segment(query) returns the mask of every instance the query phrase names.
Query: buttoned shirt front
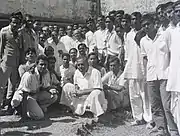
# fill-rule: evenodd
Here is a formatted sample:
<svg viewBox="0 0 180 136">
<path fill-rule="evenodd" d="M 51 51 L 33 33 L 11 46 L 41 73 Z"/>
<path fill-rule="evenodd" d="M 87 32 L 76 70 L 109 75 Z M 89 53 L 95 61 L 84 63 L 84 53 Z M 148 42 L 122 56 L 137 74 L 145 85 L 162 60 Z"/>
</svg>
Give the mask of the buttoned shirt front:
<svg viewBox="0 0 180 136">
<path fill-rule="evenodd" d="M 102 89 L 102 85 L 101 76 L 100 72 L 96 69 L 91 67 L 89 67 L 87 72 L 86 72 L 84 76 L 78 69 L 75 71 L 74 78 L 74 84 L 79 86 L 81 90 L 86 89 L 90 89 L 97 88 Z"/>
<path fill-rule="evenodd" d="M 180 23 L 178 24 L 177 25 L 177 26 L 172 29 L 170 30 L 172 31 L 166 31 L 165 36 L 165 40 L 167 44 L 167 49 L 166 47 L 163 51 L 167 53 L 168 52 L 170 52 L 171 56 L 170 59 L 169 70 L 167 86 L 167 91 L 171 91 L 180 92 L 180 66 L 179 68 L 180 62 L 180 52 L 179 54 L 180 48 L 179 44 L 180 40 Z"/>
<path fill-rule="evenodd" d="M 159 80 L 164 79 L 168 79 L 169 63 L 169 53 L 163 52 L 163 50 L 167 48 L 167 45 L 164 39 L 164 31 L 158 31 L 154 40 L 150 39 L 147 35 L 141 39 L 140 43 L 141 49 L 141 53 L 143 56 L 147 56 L 148 61 L 147 64 L 147 81 L 151 81 L 159 79 Z"/>
<path fill-rule="evenodd" d="M 110 33 L 108 29 L 107 28 L 105 34 L 105 38 L 104 42 L 105 46 L 107 49 L 107 54 L 110 55 L 118 55 L 120 52 L 120 47 L 122 46 L 122 42 L 118 35 L 117 34 L 115 30 L 112 30 Z"/>
<path fill-rule="evenodd" d="M 67 51 L 68 53 L 71 48 L 75 48 L 74 39 L 71 37 L 67 35 L 62 37 L 61 37 L 60 41 L 64 44 Z"/>
<path fill-rule="evenodd" d="M 124 77 L 128 79 L 143 79 L 144 77 L 144 73 L 145 75 L 144 70 L 143 61 L 143 57 L 142 57 L 140 48 L 137 44 L 134 39 L 136 35 L 137 31 L 135 29 L 131 29 L 131 30 L 127 35 L 126 41 L 126 45 L 125 60 L 127 60 L 127 61 L 124 71 Z"/>
<path fill-rule="evenodd" d="M 102 54 L 102 53 L 105 48 L 104 39 L 105 41 L 105 34 L 106 30 L 105 29 L 103 30 L 100 29 L 98 30 L 94 33 L 93 40 L 94 47 L 93 45 L 94 48 L 96 46 L 98 48 L 98 52 Z"/>
<path fill-rule="evenodd" d="M 88 31 L 85 35 L 86 39 L 85 38 L 85 43 L 89 49 L 89 52 L 93 52 L 94 45 L 93 41 L 94 43 L 93 39 L 94 33 L 92 31 Z"/>
<path fill-rule="evenodd" d="M 7 65 L 8 66 L 16 66 L 16 68 L 19 64 L 20 50 L 21 47 L 20 44 L 19 35 L 17 35 L 17 38 L 15 38 L 13 32 L 11 31 L 11 27 L 9 24 L 9 26 L 2 28 L 0 32 L 0 60 L 2 60 L 3 64 Z"/>
</svg>

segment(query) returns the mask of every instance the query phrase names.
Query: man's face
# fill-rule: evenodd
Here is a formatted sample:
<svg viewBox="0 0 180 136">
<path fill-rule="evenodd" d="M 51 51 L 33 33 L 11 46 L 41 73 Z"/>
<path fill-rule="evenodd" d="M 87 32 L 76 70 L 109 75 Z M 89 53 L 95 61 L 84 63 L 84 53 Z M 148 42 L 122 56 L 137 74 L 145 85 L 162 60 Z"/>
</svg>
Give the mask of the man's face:
<svg viewBox="0 0 180 136">
<path fill-rule="evenodd" d="M 176 23 L 180 22 L 180 4 L 178 5 L 176 5 L 174 9 L 174 19 L 178 22 Z"/>
<path fill-rule="evenodd" d="M 87 22 L 87 27 L 91 30 L 93 30 L 95 25 L 94 26 L 94 22 L 90 21 Z"/>
<path fill-rule="evenodd" d="M 108 29 L 113 27 L 113 22 L 108 18 L 107 17 L 105 22 L 106 26 L 107 30 Z"/>
<path fill-rule="evenodd" d="M 42 31 L 45 36 L 48 36 L 49 34 L 49 28 L 47 27 L 43 27 Z"/>
<path fill-rule="evenodd" d="M 89 65 L 93 67 L 97 65 L 97 61 L 98 61 L 96 56 L 95 55 L 91 55 L 88 60 Z"/>
<path fill-rule="evenodd" d="M 126 18 L 125 20 L 124 17 L 121 21 L 121 25 L 125 30 L 128 26 L 128 22 Z"/>
<path fill-rule="evenodd" d="M 163 21 L 164 19 L 164 13 L 162 9 L 160 7 L 157 11 L 157 16 L 160 21 Z"/>
<path fill-rule="evenodd" d="M 34 52 L 30 51 L 26 54 L 26 60 L 30 62 L 35 62 L 36 56 L 36 54 Z"/>
<path fill-rule="evenodd" d="M 39 41 L 41 44 L 45 44 L 44 43 L 46 40 L 44 35 L 42 33 L 39 37 Z"/>
<path fill-rule="evenodd" d="M 167 19 L 171 20 L 173 16 L 173 12 L 174 12 L 172 7 L 170 7 L 166 9 L 165 14 L 167 18 Z"/>
<path fill-rule="evenodd" d="M 76 50 L 71 49 L 73 50 L 70 51 L 70 58 L 76 58 L 77 56 L 77 54 Z"/>
<path fill-rule="evenodd" d="M 120 19 L 121 21 L 123 14 L 118 13 L 117 15 L 116 13 L 116 19 Z"/>
<path fill-rule="evenodd" d="M 78 40 L 81 39 L 81 31 L 79 30 L 74 30 L 73 36 Z"/>
<path fill-rule="evenodd" d="M 63 28 L 59 28 L 59 33 L 60 37 L 64 36 L 64 29 Z"/>
<path fill-rule="evenodd" d="M 10 24 L 12 31 L 17 31 L 19 29 L 20 25 L 20 20 L 15 18 L 12 18 Z"/>
<path fill-rule="evenodd" d="M 33 25 L 34 30 L 39 31 L 41 30 L 41 23 L 37 21 L 35 21 Z"/>
<path fill-rule="evenodd" d="M 67 26 L 67 31 L 66 29 L 67 35 L 72 36 L 73 29 L 72 26 Z"/>
<path fill-rule="evenodd" d="M 58 26 L 56 24 L 54 27 L 54 31 L 57 31 L 58 33 Z"/>
<path fill-rule="evenodd" d="M 145 33 L 148 33 L 154 29 L 154 24 L 148 20 L 144 20 L 142 23 L 142 27 Z"/>
<path fill-rule="evenodd" d="M 28 28 L 33 28 L 33 18 L 29 17 L 26 17 L 25 21 L 26 19 L 26 24 Z"/>
<path fill-rule="evenodd" d="M 70 60 L 69 61 L 69 57 L 65 56 L 63 58 L 63 65 L 66 66 L 68 65 Z"/>
<path fill-rule="evenodd" d="M 137 17 L 133 15 L 131 15 L 131 25 L 134 29 L 138 23 Z"/>
<path fill-rule="evenodd" d="M 78 29 L 78 25 L 76 24 L 73 25 L 73 30 L 74 30 Z"/>
<path fill-rule="evenodd" d="M 111 62 L 109 65 L 110 71 L 114 71 L 112 72 L 117 73 L 119 70 L 119 64 L 116 62 Z"/>
<path fill-rule="evenodd" d="M 57 62 L 53 59 L 49 59 L 48 62 L 48 70 L 50 71 L 54 71 L 55 67 L 55 62 Z"/>
<path fill-rule="evenodd" d="M 49 48 L 45 51 L 45 55 L 48 56 L 54 56 L 54 49 L 53 48 Z"/>
<path fill-rule="evenodd" d="M 49 25 L 49 30 L 52 32 L 54 29 L 55 28 L 51 25 Z"/>
<path fill-rule="evenodd" d="M 80 59 L 78 60 L 77 61 L 77 67 L 80 72 L 85 73 L 88 67 L 88 62 L 86 60 Z"/>
<path fill-rule="evenodd" d="M 44 60 L 42 60 L 40 59 L 37 65 L 37 68 L 40 73 L 45 73 L 47 68 L 48 62 Z"/>
<path fill-rule="evenodd" d="M 117 27 L 116 30 L 116 32 L 119 37 L 123 37 L 124 35 L 124 29 L 119 27 Z"/>
<path fill-rule="evenodd" d="M 86 47 L 84 45 L 80 45 L 78 49 L 79 51 L 80 56 L 81 55 L 85 55 L 86 53 Z"/>
<path fill-rule="evenodd" d="M 100 17 L 98 17 L 97 20 L 97 25 L 98 23 L 100 27 L 104 27 L 105 26 L 105 22 L 104 18 Z"/>
<path fill-rule="evenodd" d="M 58 35 L 56 31 L 53 31 L 51 34 L 52 39 L 54 40 L 58 39 Z"/>
</svg>

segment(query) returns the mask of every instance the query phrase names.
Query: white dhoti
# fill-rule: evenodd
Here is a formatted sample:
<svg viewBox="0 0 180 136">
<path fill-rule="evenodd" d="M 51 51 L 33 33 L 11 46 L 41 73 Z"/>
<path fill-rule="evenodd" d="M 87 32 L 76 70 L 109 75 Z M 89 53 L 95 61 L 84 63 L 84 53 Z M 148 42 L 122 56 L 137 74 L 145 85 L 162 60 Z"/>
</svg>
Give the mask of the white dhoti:
<svg viewBox="0 0 180 136">
<path fill-rule="evenodd" d="M 172 92 L 171 101 L 171 110 L 174 117 L 175 123 L 176 123 L 178 128 L 178 132 L 180 133 L 180 111 L 179 113 L 180 109 L 180 93 L 178 92 Z"/>
<path fill-rule="evenodd" d="M 72 93 L 75 92 L 75 86 L 73 84 L 67 83 L 63 88 L 60 104 L 63 104 L 70 107 L 74 112 L 75 114 L 82 115 L 86 112 L 84 111 L 89 111 L 91 112 L 97 117 L 101 115 L 106 111 L 107 107 L 107 100 L 105 99 L 104 92 L 97 89 L 93 90 L 89 95 L 85 95 L 81 97 L 74 97 L 73 98 Z"/>
<path fill-rule="evenodd" d="M 143 80 L 130 79 L 129 82 L 129 89 L 130 101 L 132 110 L 133 118 L 136 120 L 140 120 L 144 119 L 146 122 L 150 122 L 152 120 L 152 116 L 150 102 L 148 95 L 147 87 L 146 86 L 144 82 L 143 81 Z"/>
</svg>

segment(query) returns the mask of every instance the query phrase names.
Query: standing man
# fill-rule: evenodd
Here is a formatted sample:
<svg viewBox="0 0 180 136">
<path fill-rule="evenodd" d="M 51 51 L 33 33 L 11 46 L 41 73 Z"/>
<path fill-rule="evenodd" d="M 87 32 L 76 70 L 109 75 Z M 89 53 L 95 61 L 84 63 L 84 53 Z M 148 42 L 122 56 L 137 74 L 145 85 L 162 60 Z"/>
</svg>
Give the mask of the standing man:
<svg viewBox="0 0 180 136">
<path fill-rule="evenodd" d="M 150 16 L 146 16 L 143 21 L 142 24 L 143 27 L 145 32 L 146 32 L 146 36 L 142 38 L 140 42 L 141 48 L 141 53 L 144 57 L 144 64 L 147 65 L 147 82 L 150 96 L 152 113 L 154 122 L 155 122 L 157 129 L 157 135 L 159 136 L 163 136 L 169 133 L 167 127 L 169 127 L 170 133 L 173 136 L 179 136 L 177 126 L 174 121 L 171 112 L 170 108 L 171 100 L 171 92 L 166 91 L 167 80 L 173 81 L 173 85 L 178 80 L 172 80 L 168 78 L 168 74 L 171 75 L 171 71 L 169 74 L 169 61 L 170 56 L 169 52 L 164 52 L 164 50 L 167 50 L 167 44 L 163 39 L 164 32 L 159 29 L 155 28 L 154 21 Z M 171 53 L 171 57 L 173 58 L 175 53 Z M 176 61 L 175 64 L 177 66 L 178 61 Z M 177 50 L 177 46 L 173 49 Z M 175 75 L 177 76 L 178 71 Z M 167 86 L 168 89 L 170 87 L 168 86 Z"/>
<path fill-rule="evenodd" d="M 166 48 L 162 48 L 162 49 L 165 53 L 169 53 L 170 51 L 171 57 L 170 55 L 169 72 L 167 84 L 166 90 L 172 92 L 172 94 L 176 94 L 177 95 L 176 102 L 175 99 L 173 101 L 175 110 L 174 114 L 176 123 L 177 123 L 179 134 L 180 132 L 180 111 L 179 113 L 180 107 L 180 83 L 179 85 L 180 78 L 179 80 L 180 75 L 179 71 L 179 67 L 178 67 L 180 63 L 180 55 L 179 50 L 180 50 L 179 46 L 179 42 L 180 30 L 179 32 L 180 26 L 180 1 L 178 0 L 178 1 L 174 3 L 173 9 L 174 11 L 173 15 L 173 19 L 172 20 L 174 25 L 174 29 L 171 29 L 171 31 L 166 31 L 165 36 L 165 40 L 167 45 Z"/>
<path fill-rule="evenodd" d="M 52 31 L 51 36 L 52 37 L 48 38 L 45 44 L 46 44 L 45 47 L 50 46 L 54 49 L 54 55 L 56 59 L 55 71 L 58 73 L 59 73 L 59 68 L 62 63 L 62 56 L 63 52 L 65 53 L 67 52 L 63 43 L 59 41 L 61 40 L 58 39 L 58 33 L 56 31 Z"/>
<path fill-rule="evenodd" d="M 68 51 L 68 53 L 71 48 L 75 48 L 74 41 L 73 36 L 72 38 L 73 29 L 71 25 L 69 25 L 66 27 L 66 31 L 67 35 L 61 37 L 60 41 L 64 44 L 67 51 Z"/>
<path fill-rule="evenodd" d="M 150 105 L 149 100 L 145 99 L 145 96 L 147 95 L 147 91 L 145 89 L 145 85 L 144 78 L 145 76 L 143 64 L 143 58 L 141 54 L 140 48 L 136 43 L 134 39 L 137 33 L 141 28 L 141 22 L 140 24 L 141 18 L 141 13 L 139 12 L 133 12 L 131 15 L 131 24 L 132 28 L 130 32 L 127 35 L 126 44 L 125 61 L 127 62 L 125 68 L 124 72 L 124 76 L 129 82 L 129 90 L 130 100 L 134 122 L 132 122 L 132 125 L 139 125 L 145 122 L 143 121 L 149 122 L 152 120 L 151 113 Z M 147 99 L 148 97 L 148 96 L 146 97 Z"/>
<path fill-rule="evenodd" d="M 19 65 L 20 53 L 20 47 L 21 49 L 20 43 L 20 39 L 19 35 L 18 30 L 20 27 L 22 16 L 22 14 L 20 13 L 13 13 L 10 18 L 10 22 L 9 26 L 2 28 L 0 34 L 0 75 L 0 104 L 1 104 L 5 87 L 7 83 L 7 81 L 9 81 L 9 85 L 7 95 L 7 99 L 10 101 L 13 95 L 13 92 L 15 88 L 17 77 L 17 70 Z"/>
<path fill-rule="evenodd" d="M 93 37 L 95 29 L 95 24 L 94 19 L 90 18 L 86 20 L 87 27 L 89 30 L 85 35 L 85 43 L 88 48 L 89 48 L 89 52 L 92 52 L 93 50 Z"/>
</svg>

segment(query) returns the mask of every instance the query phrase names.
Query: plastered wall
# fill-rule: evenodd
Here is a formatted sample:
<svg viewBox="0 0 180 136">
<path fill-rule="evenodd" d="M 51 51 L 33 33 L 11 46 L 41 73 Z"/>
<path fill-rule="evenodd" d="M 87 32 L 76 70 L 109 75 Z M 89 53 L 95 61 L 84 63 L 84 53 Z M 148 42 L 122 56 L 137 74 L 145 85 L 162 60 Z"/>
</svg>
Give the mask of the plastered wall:
<svg viewBox="0 0 180 136">
<path fill-rule="evenodd" d="M 126 12 L 131 13 L 135 11 L 147 12 L 151 12 L 155 11 L 155 9 L 158 4 L 167 2 L 171 0 L 102 0 L 101 1 L 101 9 L 103 14 L 107 14 L 110 11 L 114 9 L 116 10 L 121 9 L 125 10 Z M 172 0 L 171 1 L 175 1 L 177 0 Z"/>
</svg>

